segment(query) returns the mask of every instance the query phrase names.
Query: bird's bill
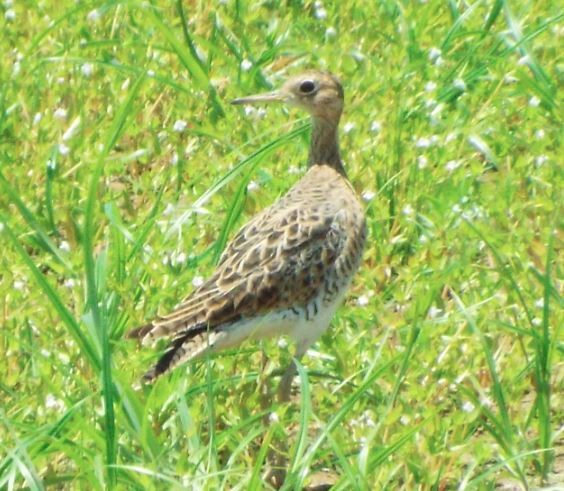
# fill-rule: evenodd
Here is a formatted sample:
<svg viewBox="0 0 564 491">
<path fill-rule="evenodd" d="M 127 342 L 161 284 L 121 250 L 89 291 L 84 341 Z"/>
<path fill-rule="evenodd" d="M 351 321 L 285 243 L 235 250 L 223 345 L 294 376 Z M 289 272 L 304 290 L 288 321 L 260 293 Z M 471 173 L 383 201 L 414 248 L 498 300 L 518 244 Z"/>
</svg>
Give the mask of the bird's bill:
<svg viewBox="0 0 564 491">
<path fill-rule="evenodd" d="M 282 102 L 286 101 L 287 97 L 282 93 L 278 91 L 254 95 L 249 96 L 235 99 L 231 101 L 231 104 L 236 105 L 258 104 L 263 103 L 278 102 Z"/>
</svg>

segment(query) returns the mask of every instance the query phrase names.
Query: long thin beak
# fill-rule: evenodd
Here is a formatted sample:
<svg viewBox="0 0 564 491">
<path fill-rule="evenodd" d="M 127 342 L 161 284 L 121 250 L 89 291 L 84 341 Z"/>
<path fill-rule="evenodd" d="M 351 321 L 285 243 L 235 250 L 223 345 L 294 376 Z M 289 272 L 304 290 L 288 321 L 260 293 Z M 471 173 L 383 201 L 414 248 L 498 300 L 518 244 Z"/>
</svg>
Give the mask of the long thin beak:
<svg viewBox="0 0 564 491">
<path fill-rule="evenodd" d="M 282 93 L 278 91 L 268 93 L 253 95 L 232 100 L 231 104 L 235 105 L 254 104 L 276 102 L 282 102 L 286 100 L 286 96 Z"/>
</svg>

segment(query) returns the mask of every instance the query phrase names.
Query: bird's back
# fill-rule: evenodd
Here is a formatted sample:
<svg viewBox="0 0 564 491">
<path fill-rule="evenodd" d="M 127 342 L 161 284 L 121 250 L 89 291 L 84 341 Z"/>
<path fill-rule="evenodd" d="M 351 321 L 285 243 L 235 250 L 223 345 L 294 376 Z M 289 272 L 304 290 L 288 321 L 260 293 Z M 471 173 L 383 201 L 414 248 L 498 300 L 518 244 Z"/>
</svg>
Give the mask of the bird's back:
<svg viewBox="0 0 564 491">
<path fill-rule="evenodd" d="M 150 340 L 165 336 L 173 339 L 171 347 L 165 356 L 170 359 L 158 367 L 158 373 L 150 373 L 151 378 L 202 352 L 206 345 L 218 343 L 223 347 L 232 345 L 247 337 L 261 338 L 277 334 L 291 334 L 298 338 L 304 335 L 300 330 L 301 322 L 330 311 L 330 317 L 340 301 L 359 265 L 366 235 L 363 210 L 348 180 L 332 168 L 324 165 L 315 165 L 278 201 L 258 214 L 241 229 L 227 246 L 213 275 L 174 309 L 170 314 L 160 317 L 144 328 L 140 335 Z"/>
</svg>

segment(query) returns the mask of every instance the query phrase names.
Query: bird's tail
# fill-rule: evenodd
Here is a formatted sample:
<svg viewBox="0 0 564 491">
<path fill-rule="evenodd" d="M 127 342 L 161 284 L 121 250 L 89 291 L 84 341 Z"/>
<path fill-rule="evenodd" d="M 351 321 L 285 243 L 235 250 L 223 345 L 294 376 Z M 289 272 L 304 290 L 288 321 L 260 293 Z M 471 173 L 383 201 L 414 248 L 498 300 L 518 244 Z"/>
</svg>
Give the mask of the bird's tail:
<svg viewBox="0 0 564 491">
<path fill-rule="evenodd" d="M 177 334 L 171 341 L 167 349 L 154 366 L 143 375 L 142 382 L 146 383 L 150 383 L 163 374 L 186 361 L 199 357 L 207 351 L 214 347 L 215 342 L 221 333 L 216 331 L 211 331 L 207 323 L 202 323 Z M 147 337 L 155 327 L 153 323 L 149 323 L 132 330 L 127 333 L 127 338 L 132 339 L 146 339 Z"/>
</svg>

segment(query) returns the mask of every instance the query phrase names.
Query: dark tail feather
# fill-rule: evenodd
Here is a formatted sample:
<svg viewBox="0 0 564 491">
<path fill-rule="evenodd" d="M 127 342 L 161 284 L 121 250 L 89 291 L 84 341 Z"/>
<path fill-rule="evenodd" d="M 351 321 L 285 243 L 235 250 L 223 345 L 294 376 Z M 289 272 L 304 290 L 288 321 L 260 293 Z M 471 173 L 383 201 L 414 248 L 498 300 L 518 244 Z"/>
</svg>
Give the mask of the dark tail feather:
<svg viewBox="0 0 564 491">
<path fill-rule="evenodd" d="M 143 375 L 142 380 L 143 383 L 150 383 L 176 365 L 175 363 L 175 356 L 179 350 L 183 349 L 184 344 L 191 339 L 209 330 L 207 324 L 202 323 L 178 335 L 172 340 L 164 354 L 159 359 L 155 365 Z M 136 331 L 144 329 L 148 326 L 144 326 L 135 330 Z"/>
<path fill-rule="evenodd" d="M 126 334 L 126 338 L 129 339 L 140 339 L 144 338 L 146 334 L 150 332 L 154 326 L 153 326 L 152 322 L 147 324 L 131 330 Z"/>
<path fill-rule="evenodd" d="M 172 346 L 161 356 L 156 364 L 142 376 L 142 383 L 151 383 L 157 378 L 168 370 L 170 366 L 175 354 L 182 344 L 182 342 L 178 343 L 174 342 Z"/>
</svg>

